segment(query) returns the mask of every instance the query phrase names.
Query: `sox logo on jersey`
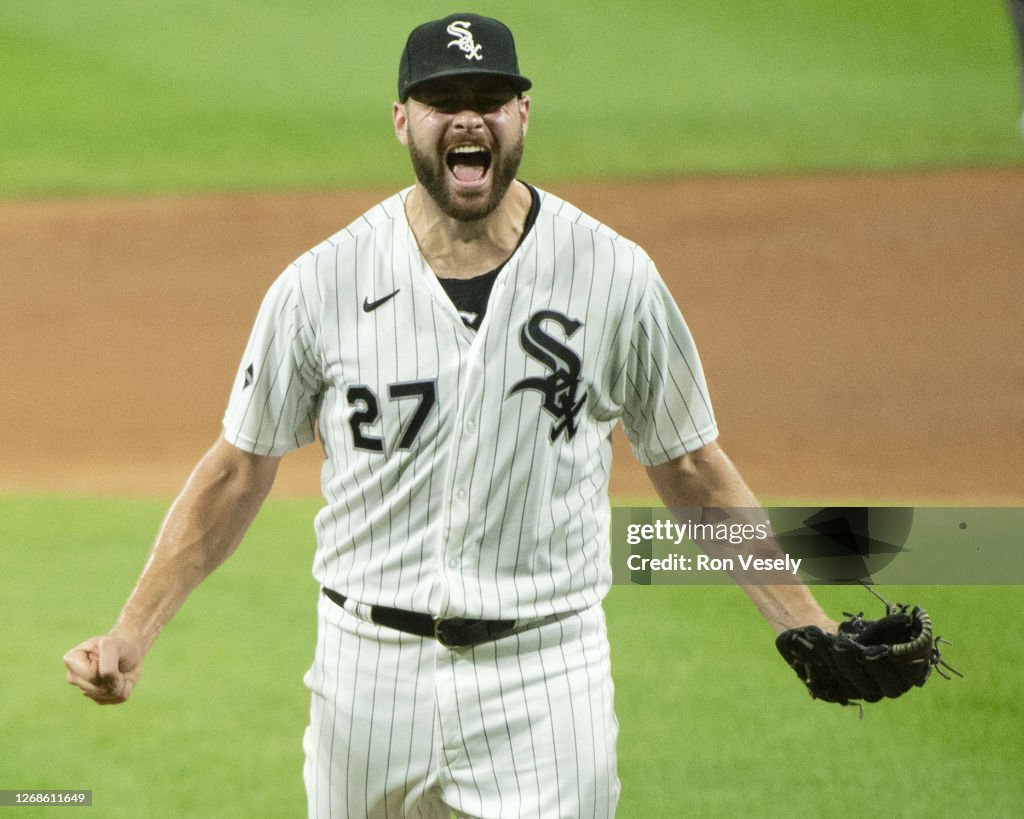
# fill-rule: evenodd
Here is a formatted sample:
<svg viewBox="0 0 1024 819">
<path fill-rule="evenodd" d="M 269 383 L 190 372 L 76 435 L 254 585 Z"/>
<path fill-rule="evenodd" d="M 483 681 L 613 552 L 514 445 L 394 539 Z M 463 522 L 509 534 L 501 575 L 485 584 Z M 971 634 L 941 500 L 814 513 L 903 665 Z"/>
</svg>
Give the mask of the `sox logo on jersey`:
<svg viewBox="0 0 1024 819">
<path fill-rule="evenodd" d="M 552 372 L 548 376 L 523 378 L 510 389 L 509 396 L 526 389 L 538 390 L 543 396 L 543 409 L 555 418 L 556 423 L 551 427 L 550 439 L 553 443 L 563 431 L 567 440 L 573 438 L 577 432 L 576 419 L 586 400 L 586 394 L 576 397 L 581 385 L 580 373 L 582 366 L 580 358 L 573 350 L 544 331 L 542 324 L 549 321 L 560 324 L 567 338 L 571 338 L 582 325 L 580 321 L 553 310 L 543 310 L 536 313 L 523 326 L 520 333 L 520 342 L 525 352 L 548 368 Z"/>
</svg>

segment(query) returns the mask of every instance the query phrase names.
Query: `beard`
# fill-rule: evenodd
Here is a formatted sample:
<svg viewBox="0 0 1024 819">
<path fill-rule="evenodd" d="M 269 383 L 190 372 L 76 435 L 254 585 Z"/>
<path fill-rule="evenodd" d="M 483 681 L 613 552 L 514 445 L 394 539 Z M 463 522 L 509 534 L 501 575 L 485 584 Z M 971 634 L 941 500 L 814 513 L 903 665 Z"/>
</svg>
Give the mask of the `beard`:
<svg viewBox="0 0 1024 819">
<path fill-rule="evenodd" d="M 470 222 L 483 219 L 495 210 L 503 199 L 517 174 L 523 154 L 523 137 L 522 132 L 514 143 L 503 149 L 492 149 L 490 166 L 488 171 L 491 175 L 490 185 L 487 189 L 467 195 L 458 192 L 449 178 L 451 174 L 443 155 L 431 154 L 419 148 L 410 132 L 408 146 L 411 160 L 416 178 L 445 215 L 461 222 Z"/>
</svg>

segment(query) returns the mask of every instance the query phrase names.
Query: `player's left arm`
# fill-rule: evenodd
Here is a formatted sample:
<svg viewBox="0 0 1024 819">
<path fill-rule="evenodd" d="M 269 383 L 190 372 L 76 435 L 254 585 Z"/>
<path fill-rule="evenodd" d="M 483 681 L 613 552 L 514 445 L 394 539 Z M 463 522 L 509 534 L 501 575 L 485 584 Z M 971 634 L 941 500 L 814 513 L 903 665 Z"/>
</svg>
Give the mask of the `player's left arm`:
<svg viewBox="0 0 1024 819">
<path fill-rule="evenodd" d="M 697 507 L 723 509 L 736 518 L 746 516 L 751 524 L 763 523 L 765 516 L 758 501 L 726 454 L 715 441 L 699 449 L 659 465 L 647 467 L 648 474 L 663 503 L 671 510 Z M 804 583 L 752 583 L 734 575 L 741 587 L 778 634 L 789 628 L 807 625 L 816 625 L 825 631 L 834 632 L 838 624 L 828 617 Z M 757 542 L 758 557 L 782 557 L 782 551 L 775 539 Z M 717 547 L 713 544 L 701 543 L 708 552 Z"/>
</svg>

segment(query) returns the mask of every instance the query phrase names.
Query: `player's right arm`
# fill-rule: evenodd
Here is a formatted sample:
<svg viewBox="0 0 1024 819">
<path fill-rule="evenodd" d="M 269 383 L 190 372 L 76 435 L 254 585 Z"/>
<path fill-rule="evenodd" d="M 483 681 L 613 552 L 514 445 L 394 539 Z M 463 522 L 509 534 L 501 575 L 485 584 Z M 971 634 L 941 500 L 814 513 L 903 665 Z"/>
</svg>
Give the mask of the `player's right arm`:
<svg viewBox="0 0 1024 819">
<path fill-rule="evenodd" d="M 115 625 L 107 635 L 94 637 L 71 649 L 64 657 L 68 682 L 79 687 L 85 695 L 102 705 L 125 702 L 141 674 L 142 661 L 161 631 L 191 592 L 235 551 L 271 488 L 279 465 L 280 457 L 253 455 L 234 446 L 220 437 L 198 464 L 165 519 L 148 560 Z"/>
</svg>

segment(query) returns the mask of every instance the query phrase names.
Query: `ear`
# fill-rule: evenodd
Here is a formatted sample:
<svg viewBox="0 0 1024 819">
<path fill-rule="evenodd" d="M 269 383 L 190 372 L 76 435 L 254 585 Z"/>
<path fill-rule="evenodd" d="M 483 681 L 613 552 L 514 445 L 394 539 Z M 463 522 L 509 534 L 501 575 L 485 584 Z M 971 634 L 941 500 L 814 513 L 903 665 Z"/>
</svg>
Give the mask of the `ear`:
<svg viewBox="0 0 1024 819">
<path fill-rule="evenodd" d="M 394 128 L 396 137 L 402 145 L 408 147 L 408 113 L 405 105 L 397 101 L 394 102 L 392 111 Z"/>
<path fill-rule="evenodd" d="M 531 98 L 525 95 L 518 100 L 520 114 L 522 125 L 522 133 L 524 137 L 527 133 L 530 108 L 531 104 Z"/>
</svg>

